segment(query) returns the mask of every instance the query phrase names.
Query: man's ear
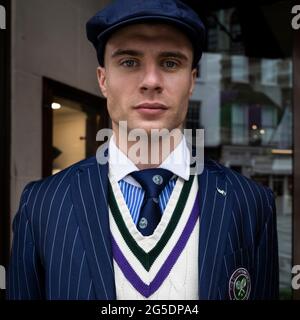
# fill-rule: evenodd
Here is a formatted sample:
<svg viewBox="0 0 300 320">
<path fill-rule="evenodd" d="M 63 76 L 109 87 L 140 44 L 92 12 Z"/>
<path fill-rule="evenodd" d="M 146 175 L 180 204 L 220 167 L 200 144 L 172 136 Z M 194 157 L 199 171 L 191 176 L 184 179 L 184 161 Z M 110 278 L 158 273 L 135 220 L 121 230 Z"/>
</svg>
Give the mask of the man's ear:
<svg viewBox="0 0 300 320">
<path fill-rule="evenodd" d="M 105 98 L 107 97 L 106 77 L 106 71 L 104 67 L 100 67 L 100 65 L 97 69 L 97 76 L 99 87 L 102 93 Z"/>
<path fill-rule="evenodd" d="M 191 77 L 192 77 L 191 81 L 190 92 L 189 91 L 190 95 L 191 96 L 192 96 L 195 85 L 196 80 L 197 76 L 197 68 L 194 68 L 191 73 Z"/>
</svg>

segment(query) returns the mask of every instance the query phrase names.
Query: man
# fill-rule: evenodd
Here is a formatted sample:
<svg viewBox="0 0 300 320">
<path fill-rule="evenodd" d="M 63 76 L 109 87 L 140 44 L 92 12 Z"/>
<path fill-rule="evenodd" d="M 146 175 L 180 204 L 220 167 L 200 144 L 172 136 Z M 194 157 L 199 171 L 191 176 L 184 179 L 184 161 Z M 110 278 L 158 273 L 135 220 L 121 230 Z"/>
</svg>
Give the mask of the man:
<svg viewBox="0 0 300 320">
<path fill-rule="evenodd" d="M 13 299 L 249 299 L 275 299 L 278 294 L 278 266 L 275 205 L 271 191 L 210 160 L 206 160 L 203 170 L 199 175 L 193 175 L 186 139 L 182 134 L 189 98 L 193 91 L 197 67 L 203 48 L 205 30 L 202 21 L 192 9 L 177 0 L 158 1 L 118 0 L 91 18 L 87 25 L 88 38 L 95 45 L 100 66 L 96 69 L 100 88 L 106 98 L 114 135 L 108 144 L 109 163 L 99 164 L 95 157 L 78 163 L 56 175 L 28 185 L 23 192 L 19 211 L 14 221 L 14 240 L 8 278 L 8 298 Z M 153 142 L 151 136 L 153 129 L 175 131 L 168 153 L 163 152 L 170 136 L 163 135 Z M 143 150 L 138 150 L 139 158 L 132 151 L 138 143 L 128 137 L 135 129 L 140 129 L 147 134 L 139 143 Z M 150 160 L 157 155 L 157 164 Z M 140 161 L 146 153 L 146 161 Z"/>
</svg>

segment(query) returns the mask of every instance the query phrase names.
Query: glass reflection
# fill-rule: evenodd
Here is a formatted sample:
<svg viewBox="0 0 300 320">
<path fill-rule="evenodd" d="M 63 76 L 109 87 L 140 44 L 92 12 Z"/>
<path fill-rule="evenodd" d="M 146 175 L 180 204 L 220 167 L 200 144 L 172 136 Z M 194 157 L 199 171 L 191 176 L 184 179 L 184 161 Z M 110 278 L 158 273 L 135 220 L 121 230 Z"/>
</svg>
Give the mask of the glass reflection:
<svg viewBox="0 0 300 320">
<path fill-rule="evenodd" d="M 276 197 L 279 245 L 281 298 L 290 298 L 291 290 L 291 245 L 292 185 L 292 124 L 293 118 L 291 102 L 292 92 L 292 62 L 290 57 L 272 58 L 263 55 L 254 57 L 246 56 L 241 25 L 236 9 L 232 8 L 212 13 L 208 19 L 208 51 L 202 58 L 195 90 L 191 100 L 186 125 L 189 129 L 196 127 L 205 129 L 205 136 L 206 154 L 238 172 L 271 188 Z M 284 41 L 276 34 L 277 41 Z"/>
</svg>

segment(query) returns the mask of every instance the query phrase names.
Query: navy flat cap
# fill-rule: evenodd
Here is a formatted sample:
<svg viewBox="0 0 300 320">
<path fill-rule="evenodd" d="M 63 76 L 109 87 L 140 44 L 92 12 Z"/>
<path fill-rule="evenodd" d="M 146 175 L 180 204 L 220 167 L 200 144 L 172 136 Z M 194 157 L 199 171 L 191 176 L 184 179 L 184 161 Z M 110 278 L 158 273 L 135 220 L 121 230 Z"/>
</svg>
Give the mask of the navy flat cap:
<svg viewBox="0 0 300 320">
<path fill-rule="evenodd" d="M 97 51 L 98 60 L 101 66 L 104 66 L 104 53 L 106 43 L 111 35 L 121 27 L 137 23 L 156 22 L 171 24 L 182 30 L 189 37 L 194 49 L 194 56 L 193 67 L 196 67 L 201 57 L 205 40 L 205 28 L 203 23 L 195 11 L 181 1 L 175 0 L 116 0 L 99 12 L 88 21 L 86 25 L 87 37 L 93 44 Z"/>
</svg>

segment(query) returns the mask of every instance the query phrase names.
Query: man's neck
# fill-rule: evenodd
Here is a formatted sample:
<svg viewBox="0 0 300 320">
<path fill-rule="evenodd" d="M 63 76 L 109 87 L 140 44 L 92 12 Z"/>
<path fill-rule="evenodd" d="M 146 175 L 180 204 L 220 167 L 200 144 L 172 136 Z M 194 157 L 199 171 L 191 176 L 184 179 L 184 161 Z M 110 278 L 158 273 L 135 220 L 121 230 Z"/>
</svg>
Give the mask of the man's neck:
<svg viewBox="0 0 300 320">
<path fill-rule="evenodd" d="M 179 144 L 182 139 L 182 130 L 178 128 L 178 129 L 173 130 L 171 134 L 163 135 L 158 135 L 156 131 L 155 135 L 148 132 L 146 136 L 144 135 L 134 141 L 131 141 L 128 131 L 120 130 L 118 126 L 118 128 L 113 128 L 115 142 L 117 147 L 141 170 L 144 169 L 159 167 L 162 162 L 170 155 Z"/>
</svg>

